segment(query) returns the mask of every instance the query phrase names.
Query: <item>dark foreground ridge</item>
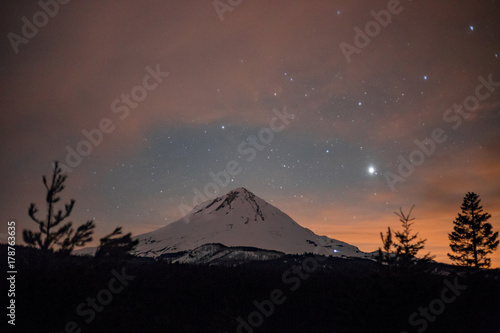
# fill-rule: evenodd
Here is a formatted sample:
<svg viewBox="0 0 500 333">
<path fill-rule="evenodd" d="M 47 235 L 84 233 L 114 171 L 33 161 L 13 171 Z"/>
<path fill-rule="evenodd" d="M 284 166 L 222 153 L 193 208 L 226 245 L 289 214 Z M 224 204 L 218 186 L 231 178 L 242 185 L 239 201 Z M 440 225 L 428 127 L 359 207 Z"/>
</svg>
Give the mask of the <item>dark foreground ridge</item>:
<svg viewBox="0 0 500 333">
<path fill-rule="evenodd" d="M 317 257 L 310 255 L 283 255 L 271 260 L 250 262 L 236 266 L 175 264 L 143 258 L 102 262 L 89 257 L 42 255 L 40 251 L 23 247 L 17 247 L 18 268 L 16 286 L 16 321 L 15 332 L 80 332 L 107 333 L 148 332 L 340 332 L 344 333 L 396 332 L 416 332 L 420 329 L 426 332 L 500 333 L 500 270 L 491 270 L 479 276 L 469 276 L 459 269 L 441 264 L 429 264 L 430 273 L 420 273 L 408 275 L 390 275 L 382 273 L 376 262 L 370 260 Z M 6 252 L 6 246 L 1 244 L 2 253 Z"/>
</svg>

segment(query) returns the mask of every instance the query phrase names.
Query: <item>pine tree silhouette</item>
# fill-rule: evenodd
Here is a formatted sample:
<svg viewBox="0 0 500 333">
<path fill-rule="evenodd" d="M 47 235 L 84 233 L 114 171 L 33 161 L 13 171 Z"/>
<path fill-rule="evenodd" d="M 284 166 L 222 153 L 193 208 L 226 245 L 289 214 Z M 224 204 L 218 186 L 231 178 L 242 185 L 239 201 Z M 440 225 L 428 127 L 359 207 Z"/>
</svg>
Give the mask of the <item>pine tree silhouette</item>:
<svg viewBox="0 0 500 333">
<path fill-rule="evenodd" d="M 377 260 L 379 264 L 385 264 L 391 267 L 395 264 L 396 257 L 393 253 L 396 251 L 392 236 L 392 231 L 389 226 L 387 232 L 385 236 L 382 232 L 380 234 L 383 245 L 383 251 L 381 247 L 378 250 Z"/>
<path fill-rule="evenodd" d="M 411 222 L 416 218 L 410 218 L 411 213 L 414 207 L 413 205 L 407 215 L 404 214 L 401 208 L 399 213 L 395 212 L 395 214 L 399 217 L 403 227 L 403 232 L 396 231 L 395 236 L 398 241 L 399 242 L 395 244 L 398 256 L 403 265 L 409 265 L 413 259 L 415 259 L 419 251 L 423 249 L 426 239 L 421 239 L 417 240 L 418 232 L 413 235 L 411 234 L 412 230 L 411 227 L 415 222 Z M 419 259 L 426 261 L 433 259 L 429 252 L 424 257 Z"/>
<path fill-rule="evenodd" d="M 46 175 L 42 177 L 44 185 L 47 191 L 46 197 L 47 209 L 47 216 L 45 220 L 41 220 L 34 215 L 39 211 L 35 204 L 31 203 L 28 213 L 31 219 L 39 225 L 39 232 L 34 232 L 28 229 L 23 230 L 23 239 L 25 243 L 32 247 L 37 247 L 44 251 L 54 251 L 57 244 L 59 247 L 58 252 L 65 254 L 71 253 L 75 246 L 82 246 L 86 243 L 92 240 L 92 236 L 95 226 L 94 222 L 90 220 L 79 226 L 73 235 L 72 222 L 63 222 L 70 215 L 75 203 L 73 199 L 69 203 L 65 204 L 64 211 L 60 209 L 56 211 L 55 205 L 61 198 L 57 195 L 65 188 L 64 186 L 67 176 L 62 174 L 62 171 L 57 161 L 54 162 L 51 180 L 49 185 Z"/>
<path fill-rule="evenodd" d="M 131 233 L 126 234 L 120 237 L 119 237 L 122 233 L 122 227 L 117 227 L 113 232 L 106 236 L 100 239 L 100 245 L 97 250 L 95 255 L 96 259 L 107 258 L 112 258 L 116 259 L 123 258 L 129 256 L 129 252 L 135 248 L 139 242 L 138 240 L 131 240 Z"/>
<path fill-rule="evenodd" d="M 404 272 L 419 263 L 419 269 L 427 262 L 434 258 L 428 253 L 421 258 L 417 258 L 418 252 L 423 249 L 426 239 L 417 239 L 419 233 L 412 234 L 412 227 L 414 218 L 409 218 L 414 207 L 413 205 L 407 215 L 404 213 L 400 207 L 400 212 L 393 212 L 398 216 L 403 228 L 403 231 L 395 231 L 394 235 L 397 241 L 393 241 L 391 228 L 389 226 L 386 235 L 380 233 L 384 249 L 379 248 L 377 259 L 379 263 L 388 265 L 390 269 L 396 267 Z"/>
<path fill-rule="evenodd" d="M 450 248 L 455 254 L 448 253 L 448 257 L 460 266 L 473 267 L 477 270 L 490 267 L 492 260 L 486 256 L 497 249 L 499 244 L 498 236 L 498 232 L 493 233 L 491 224 L 487 222 L 492 216 L 487 213 L 483 213 L 483 207 L 480 205 L 481 201 L 478 195 L 473 192 L 468 192 L 465 196 L 461 208 L 462 211 L 454 221 L 454 230 L 449 234 Z"/>
</svg>

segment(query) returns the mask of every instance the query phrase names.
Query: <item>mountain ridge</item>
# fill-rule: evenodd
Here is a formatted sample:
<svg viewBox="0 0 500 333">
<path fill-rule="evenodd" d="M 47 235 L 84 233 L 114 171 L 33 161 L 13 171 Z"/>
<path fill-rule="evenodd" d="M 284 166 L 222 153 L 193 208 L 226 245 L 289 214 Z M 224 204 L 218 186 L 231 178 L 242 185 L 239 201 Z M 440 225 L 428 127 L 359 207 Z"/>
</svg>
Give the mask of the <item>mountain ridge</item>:
<svg viewBox="0 0 500 333">
<path fill-rule="evenodd" d="M 290 254 L 299 254 L 317 252 L 324 255 L 341 256 L 372 257 L 350 244 L 324 236 L 319 236 L 310 230 L 301 226 L 285 213 L 245 188 L 239 187 L 217 198 L 205 201 L 197 205 L 185 217 L 157 230 L 136 237 L 140 242 L 134 253 L 139 256 L 156 257 L 163 254 L 191 250 L 208 243 L 219 243 L 229 247 L 234 246 L 247 246 L 267 250 L 272 250 Z"/>
<path fill-rule="evenodd" d="M 156 230 L 132 238 L 139 240 L 138 247 L 131 253 L 139 257 L 147 257 L 158 258 L 166 254 L 180 254 L 189 252 L 208 244 L 220 244 L 229 248 L 240 247 L 248 247 L 255 248 L 265 251 L 276 251 L 286 254 L 296 254 L 313 253 L 335 257 L 351 257 L 371 259 L 373 254 L 360 251 L 356 246 L 325 236 L 319 236 L 309 229 L 301 226 L 283 211 L 257 196 L 246 188 L 240 187 L 213 199 L 207 200 L 195 206 L 187 215 L 180 219 Z M 89 254 L 90 249 L 79 250 L 79 254 Z"/>
</svg>

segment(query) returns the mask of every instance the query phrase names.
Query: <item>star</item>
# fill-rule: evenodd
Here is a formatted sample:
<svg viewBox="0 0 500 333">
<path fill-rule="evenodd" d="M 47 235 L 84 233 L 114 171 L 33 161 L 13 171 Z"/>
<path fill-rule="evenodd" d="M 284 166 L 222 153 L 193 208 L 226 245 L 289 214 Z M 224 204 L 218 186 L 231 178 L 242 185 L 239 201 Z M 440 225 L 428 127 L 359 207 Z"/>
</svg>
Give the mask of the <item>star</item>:
<svg viewBox="0 0 500 333">
<path fill-rule="evenodd" d="M 374 167 L 373 166 L 369 166 L 368 170 L 369 174 L 374 175 L 372 174 L 376 174 L 376 171 Z"/>
<path fill-rule="evenodd" d="M 471 32 L 475 30 L 473 29 L 475 29 L 473 25 L 470 25 L 469 28 Z"/>
</svg>

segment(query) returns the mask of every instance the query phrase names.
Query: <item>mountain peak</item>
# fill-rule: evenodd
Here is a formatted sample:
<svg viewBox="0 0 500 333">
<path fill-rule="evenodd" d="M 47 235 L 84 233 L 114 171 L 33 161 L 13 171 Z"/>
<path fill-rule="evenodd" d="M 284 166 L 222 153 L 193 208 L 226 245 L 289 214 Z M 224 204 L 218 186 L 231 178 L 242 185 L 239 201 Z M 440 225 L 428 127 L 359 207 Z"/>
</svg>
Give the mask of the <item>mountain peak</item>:
<svg viewBox="0 0 500 333">
<path fill-rule="evenodd" d="M 239 197 L 243 200 L 252 200 L 256 197 L 255 196 L 254 194 L 243 187 L 239 187 L 229 192 L 225 195 L 226 199 L 225 199 L 229 204 Z"/>
<path fill-rule="evenodd" d="M 192 212 L 188 216 L 188 220 L 197 215 L 209 215 L 213 216 L 218 215 L 242 215 L 241 218 L 246 218 L 246 224 L 250 221 L 250 216 L 253 216 L 252 220 L 256 221 L 260 220 L 264 222 L 265 218 L 262 212 L 261 206 L 267 205 L 267 202 L 257 197 L 253 193 L 242 187 L 230 191 L 226 194 L 211 200 L 206 201 L 195 207 Z"/>
<path fill-rule="evenodd" d="M 182 251 L 190 251 L 206 244 L 220 243 L 226 246 L 253 247 L 266 250 L 272 250 L 290 254 L 316 253 L 337 256 L 345 256 L 362 257 L 366 255 L 354 246 L 325 236 L 318 236 L 310 230 L 301 226 L 285 213 L 243 187 L 239 187 L 223 195 L 199 204 L 187 215 L 183 218 L 155 231 L 135 237 L 141 242 L 136 249 L 135 254 L 141 256 L 156 257 L 166 253 L 176 253 Z"/>
<path fill-rule="evenodd" d="M 227 193 L 227 195 L 250 195 L 255 196 L 252 192 L 243 187 L 239 187 L 239 188 L 234 189 Z"/>
</svg>

